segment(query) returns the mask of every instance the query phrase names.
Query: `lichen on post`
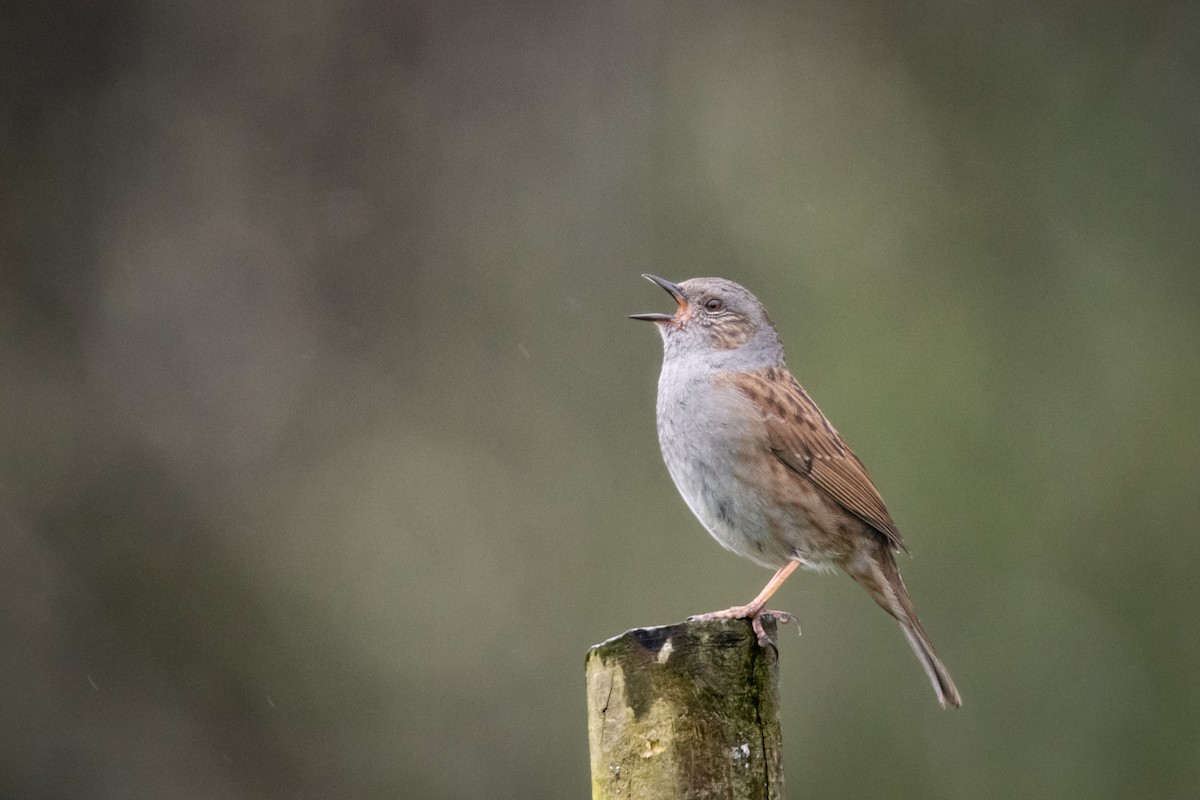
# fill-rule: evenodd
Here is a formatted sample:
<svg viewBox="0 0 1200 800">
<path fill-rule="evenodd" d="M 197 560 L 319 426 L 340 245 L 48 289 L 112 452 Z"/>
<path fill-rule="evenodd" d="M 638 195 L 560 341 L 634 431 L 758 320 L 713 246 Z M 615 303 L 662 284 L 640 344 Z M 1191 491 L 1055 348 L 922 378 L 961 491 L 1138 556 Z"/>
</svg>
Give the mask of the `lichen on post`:
<svg viewBox="0 0 1200 800">
<path fill-rule="evenodd" d="M 778 653 L 773 647 L 761 648 L 747 620 L 719 620 L 631 630 L 588 650 L 586 663 L 593 800 L 624 798 L 720 798 L 771 800 L 782 798 L 781 734 L 778 713 Z M 769 634 L 775 635 L 774 620 L 764 619 Z"/>
</svg>

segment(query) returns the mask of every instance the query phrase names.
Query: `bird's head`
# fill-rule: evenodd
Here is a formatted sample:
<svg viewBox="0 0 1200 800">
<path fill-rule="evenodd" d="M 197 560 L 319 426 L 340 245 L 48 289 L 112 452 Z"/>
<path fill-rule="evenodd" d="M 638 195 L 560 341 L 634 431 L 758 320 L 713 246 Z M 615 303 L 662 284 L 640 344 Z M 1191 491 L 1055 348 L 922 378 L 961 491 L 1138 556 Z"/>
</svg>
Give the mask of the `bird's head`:
<svg viewBox="0 0 1200 800">
<path fill-rule="evenodd" d="M 677 307 L 673 314 L 653 313 L 631 315 L 632 319 L 655 322 L 663 338 L 666 356 L 697 355 L 745 350 L 746 357 L 768 352 L 782 359 L 782 350 L 773 321 L 757 298 L 741 285 L 727 279 L 711 277 L 693 278 L 677 284 L 647 273 L 645 278 L 659 285 L 675 300 Z"/>
</svg>

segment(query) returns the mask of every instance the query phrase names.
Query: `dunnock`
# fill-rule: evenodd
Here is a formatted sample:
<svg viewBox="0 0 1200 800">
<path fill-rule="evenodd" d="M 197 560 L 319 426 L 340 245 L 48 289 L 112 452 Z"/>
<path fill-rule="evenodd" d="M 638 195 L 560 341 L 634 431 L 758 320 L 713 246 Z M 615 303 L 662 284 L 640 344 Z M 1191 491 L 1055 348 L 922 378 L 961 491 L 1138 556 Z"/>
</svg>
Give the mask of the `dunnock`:
<svg viewBox="0 0 1200 800">
<path fill-rule="evenodd" d="M 723 546 L 777 572 L 751 604 L 697 616 L 692 619 L 750 618 L 761 644 L 770 643 L 759 618 L 766 612 L 787 620 L 790 614 L 763 611 L 768 599 L 798 566 L 819 570 L 840 567 L 866 589 L 873 599 L 898 622 L 930 679 L 941 705 L 961 706 L 960 695 L 919 622 L 893 555 L 905 545 L 865 468 L 786 367 L 783 348 L 773 322 L 757 298 L 739 284 L 721 278 L 694 278 L 677 285 L 653 275 L 644 275 L 672 295 L 679 307 L 674 314 L 639 314 L 631 318 L 655 322 L 664 341 L 664 359 L 658 387 L 657 421 L 660 444 L 671 477 L 692 512 Z"/>
</svg>

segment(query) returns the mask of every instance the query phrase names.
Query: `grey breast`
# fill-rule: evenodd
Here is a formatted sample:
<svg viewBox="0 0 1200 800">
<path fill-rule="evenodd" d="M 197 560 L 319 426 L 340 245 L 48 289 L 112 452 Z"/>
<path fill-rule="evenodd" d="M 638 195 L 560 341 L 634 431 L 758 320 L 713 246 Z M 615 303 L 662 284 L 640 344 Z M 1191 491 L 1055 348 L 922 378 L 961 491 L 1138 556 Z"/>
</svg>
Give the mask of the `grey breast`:
<svg viewBox="0 0 1200 800">
<path fill-rule="evenodd" d="M 747 481 L 747 458 L 756 447 L 765 452 L 761 428 L 748 401 L 733 388 L 714 383 L 715 371 L 681 369 L 684 364 L 664 365 L 659 386 L 657 417 L 660 443 L 667 468 L 686 504 L 715 539 L 728 549 L 767 567 L 778 567 L 791 557 L 785 544 L 771 533 L 778 524 L 772 518 L 772 506 L 763 495 L 761 481 Z"/>
</svg>

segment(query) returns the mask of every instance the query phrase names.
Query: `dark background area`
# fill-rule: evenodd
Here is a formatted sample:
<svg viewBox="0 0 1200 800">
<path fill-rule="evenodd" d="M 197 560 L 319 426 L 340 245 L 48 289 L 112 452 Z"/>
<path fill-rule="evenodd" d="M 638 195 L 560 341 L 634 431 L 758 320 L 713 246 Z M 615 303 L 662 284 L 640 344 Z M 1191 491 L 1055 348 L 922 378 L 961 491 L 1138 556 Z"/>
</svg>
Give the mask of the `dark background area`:
<svg viewBox="0 0 1200 800">
<path fill-rule="evenodd" d="M 810 797 L 1191 798 L 1200 784 L 1196 406 L 1200 383 L 1200 5 L 1189 3 L 542 3 L 90 2 L 10 7 L 0 28 L 0 790 L 2 798 L 585 797 L 589 790 L 582 656 L 588 646 L 626 629 L 749 601 L 768 575 L 713 544 L 677 496 L 658 454 L 652 410 L 661 349 L 653 329 L 623 317 L 671 305 L 638 274 L 732 277 L 764 297 L 788 349 L 790 366 L 869 466 L 915 556 L 901 562 L 920 613 L 966 699 L 961 712 L 942 712 L 896 626 L 845 576 L 796 575 L 776 597 L 804 626 L 781 633 L 785 760 L 792 793 Z"/>
</svg>

